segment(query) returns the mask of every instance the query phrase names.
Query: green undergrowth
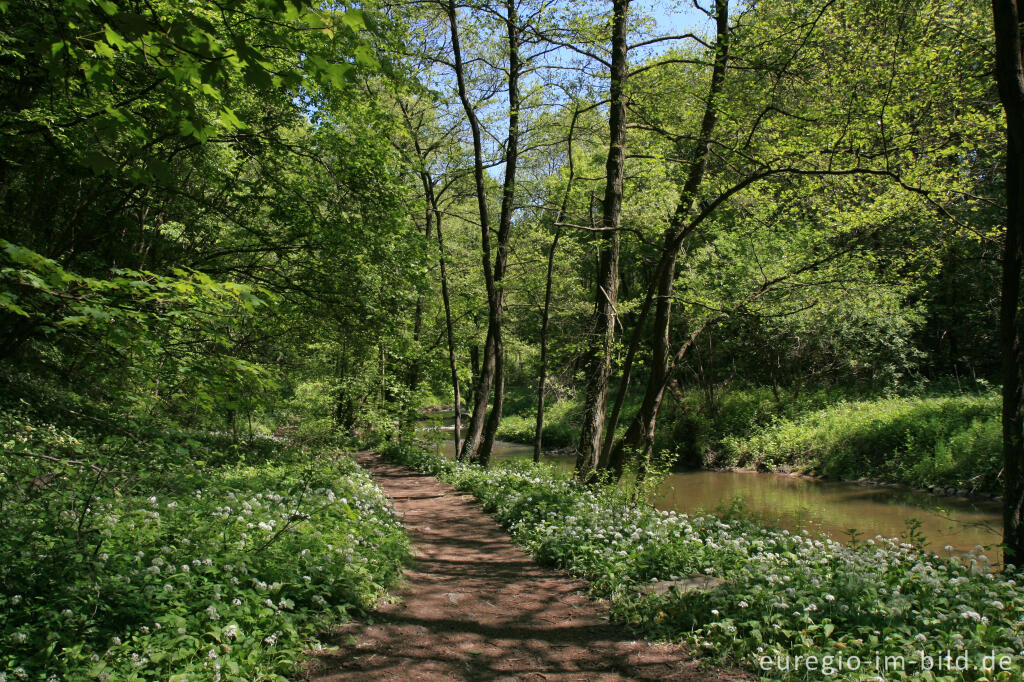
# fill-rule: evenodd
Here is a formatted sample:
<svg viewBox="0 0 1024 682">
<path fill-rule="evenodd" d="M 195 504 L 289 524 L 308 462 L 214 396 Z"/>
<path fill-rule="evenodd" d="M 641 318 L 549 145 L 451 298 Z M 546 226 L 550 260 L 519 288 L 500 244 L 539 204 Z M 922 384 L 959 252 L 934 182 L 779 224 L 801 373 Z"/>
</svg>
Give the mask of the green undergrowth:
<svg viewBox="0 0 1024 682">
<path fill-rule="evenodd" d="M 975 492 L 995 493 L 1000 489 L 1001 436 L 998 395 L 989 394 L 896 398 L 842 403 L 792 419 L 780 420 L 756 432 L 748 438 L 732 437 L 724 439 L 719 464 L 774 469 L 785 466 L 836 478 L 868 478 L 919 486 L 939 485 L 966 489 Z"/>
<path fill-rule="evenodd" d="M 708 663 L 737 664 L 772 679 L 838 679 L 1017 680 L 1024 665 L 1024 589 L 1016 583 L 1012 566 L 1003 574 L 992 572 L 980 548 L 966 560 L 924 552 L 917 543 L 875 538 L 843 544 L 829 539 L 763 527 L 738 514 L 689 516 L 631 504 L 628 489 L 582 487 L 551 466 L 519 462 L 486 470 L 440 457 L 409 445 L 394 445 L 387 456 L 472 493 L 539 562 L 562 567 L 589 581 L 593 596 L 607 600 L 613 616 L 652 637 L 682 640 L 697 648 Z M 725 581 L 706 588 L 650 594 L 649 586 L 698 576 Z M 967 671 L 924 670 L 921 657 L 947 654 L 970 661 Z M 984 656 L 994 652 L 1013 668 L 986 672 Z M 803 668 L 780 671 L 778 661 L 792 661 L 800 655 Z M 807 669 L 807 656 L 815 656 L 814 670 Z M 892 657 L 893 667 L 884 671 L 886 657 Z M 900 656 L 905 666 L 895 669 Z M 855 658 L 860 669 L 850 669 Z"/>
<path fill-rule="evenodd" d="M 666 395 L 655 437 L 655 449 L 676 452 L 684 464 L 698 465 L 706 459 L 715 457 L 724 438 L 746 437 L 781 419 L 795 418 L 808 412 L 843 401 L 850 393 L 837 388 L 798 392 L 784 391 L 774 392 L 766 387 L 748 387 L 706 392 L 693 388 Z M 567 398 L 546 403 L 545 412 L 544 445 L 553 448 L 571 447 L 576 444 L 583 412 L 582 400 Z M 535 396 L 518 393 L 513 389 L 510 393 L 503 418 L 497 434 L 499 439 L 532 445 L 535 432 L 536 406 Z M 628 419 L 639 407 L 640 395 L 630 395 L 626 400 L 617 432 L 621 435 L 628 425 Z"/>
<path fill-rule="evenodd" d="M 574 446 L 578 438 L 579 430 L 578 422 L 582 415 L 582 404 L 577 401 L 563 400 L 547 405 L 545 411 L 545 426 L 543 436 L 543 444 L 545 448 L 562 448 Z M 497 432 L 498 439 L 516 443 L 533 444 L 536 431 L 536 405 L 524 402 L 520 410 L 509 414 L 502 419 Z"/>
<path fill-rule="evenodd" d="M 407 541 L 387 500 L 365 472 L 335 446 L 302 448 L 266 436 L 238 443 L 228 434 L 178 430 L 121 432 L 91 416 L 74 424 L 46 422 L 27 408 L 0 411 L 0 680 L 277 680 L 296 674 L 308 649 L 318 647 L 316 634 L 372 606 L 407 558 Z"/>
</svg>

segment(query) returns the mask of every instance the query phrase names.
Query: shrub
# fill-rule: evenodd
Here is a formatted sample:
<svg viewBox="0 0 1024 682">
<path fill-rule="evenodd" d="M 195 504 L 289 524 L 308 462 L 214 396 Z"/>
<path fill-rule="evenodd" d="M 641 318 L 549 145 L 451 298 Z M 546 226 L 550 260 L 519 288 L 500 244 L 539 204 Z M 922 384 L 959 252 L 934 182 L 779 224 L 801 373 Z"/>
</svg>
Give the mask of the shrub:
<svg viewBox="0 0 1024 682">
<path fill-rule="evenodd" d="M 698 467 L 707 459 L 714 460 L 721 448 L 721 439 L 731 436 L 747 436 L 779 419 L 793 417 L 841 400 L 844 394 L 838 390 L 809 391 L 794 395 L 784 392 L 777 397 L 770 389 L 761 386 L 722 391 L 710 397 L 695 388 L 665 399 L 655 439 L 655 449 L 680 452 L 680 463 Z M 545 413 L 544 446 L 560 448 L 574 446 L 578 439 L 583 407 L 581 400 L 567 399 L 547 403 Z M 527 396 L 520 395 L 510 402 L 508 413 L 503 419 L 497 434 L 499 439 L 532 445 L 534 439 L 536 403 Z M 639 407 L 638 396 L 627 398 L 618 428 L 620 436 L 628 426 L 628 419 Z"/>
<path fill-rule="evenodd" d="M 576 401 L 565 400 L 546 404 L 543 440 L 544 448 L 553 447 L 561 448 L 574 446 L 578 438 L 579 428 L 578 422 L 582 413 L 582 405 Z M 508 415 L 502 419 L 497 435 L 499 439 L 513 442 L 530 444 L 534 443 L 536 424 L 536 403 L 531 407 L 527 405 L 521 413 Z"/>
</svg>

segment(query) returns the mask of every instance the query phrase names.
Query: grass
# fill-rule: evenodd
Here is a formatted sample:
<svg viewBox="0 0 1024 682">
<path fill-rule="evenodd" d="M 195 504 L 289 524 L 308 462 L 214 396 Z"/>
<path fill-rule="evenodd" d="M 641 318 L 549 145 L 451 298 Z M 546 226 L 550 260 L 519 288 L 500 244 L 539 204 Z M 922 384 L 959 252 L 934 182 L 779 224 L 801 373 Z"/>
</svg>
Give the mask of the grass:
<svg viewBox="0 0 1024 682">
<path fill-rule="evenodd" d="M 761 429 L 748 438 L 728 437 L 724 439 L 720 462 L 727 465 L 774 469 L 783 465 L 835 478 L 866 478 L 896 482 L 916 486 L 940 485 L 966 489 L 976 492 L 996 492 L 1000 485 L 998 475 L 1001 468 L 1001 436 L 998 395 L 988 394 L 896 398 L 842 403 L 792 419 L 783 419 Z"/>
</svg>

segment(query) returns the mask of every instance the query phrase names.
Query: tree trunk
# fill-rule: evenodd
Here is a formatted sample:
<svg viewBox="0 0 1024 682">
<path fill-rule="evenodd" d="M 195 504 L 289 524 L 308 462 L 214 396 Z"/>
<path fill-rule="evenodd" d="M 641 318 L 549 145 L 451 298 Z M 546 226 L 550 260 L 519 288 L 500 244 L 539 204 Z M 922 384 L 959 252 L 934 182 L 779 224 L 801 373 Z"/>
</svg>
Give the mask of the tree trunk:
<svg viewBox="0 0 1024 682">
<path fill-rule="evenodd" d="M 407 378 L 407 383 L 411 391 L 415 392 L 419 385 L 421 365 L 420 350 L 420 342 L 422 334 L 424 298 L 421 292 L 417 296 L 414 312 L 413 347 L 413 358 L 410 363 Z M 432 230 L 432 209 L 428 202 L 425 218 L 425 239 L 429 242 Z"/>
<path fill-rule="evenodd" d="M 562 221 L 567 211 L 575 172 L 572 146 L 575 129 L 580 111 L 576 108 L 571 119 L 567 139 L 567 161 L 569 173 L 562 200 L 554 221 L 555 234 L 548 252 L 545 292 L 540 339 L 540 368 L 538 382 L 538 392 L 533 461 L 539 462 L 543 444 L 545 390 L 547 375 L 547 349 L 554 260 L 561 233 Z"/>
<path fill-rule="evenodd" d="M 515 181 L 518 158 L 520 95 L 519 90 L 519 79 L 521 67 L 519 51 L 520 43 L 518 19 L 515 7 L 515 0 L 506 0 L 506 22 L 509 56 L 508 86 L 509 108 L 508 138 L 506 148 L 502 199 L 497 236 L 498 243 L 493 273 L 494 281 L 494 298 L 490 307 L 490 323 L 493 328 L 494 346 L 494 400 L 477 457 L 479 464 L 486 467 L 489 463 L 494 441 L 502 416 L 505 379 L 502 330 L 505 295 L 503 281 L 507 266 L 507 258 L 515 196 Z"/>
<path fill-rule="evenodd" d="M 454 402 L 454 451 L 457 455 L 460 451 L 462 407 L 461 388 L 458 376 L 456 346 L 447 275 L 447 262 L 442 229 L 443 214 L 439 206 L 435 181 L 429 170 L 429 151 L 425 150 L 408 111 L 399 99 L 399 104 L 411 134 L 416 154 L 425 203 L 425 237 L 430 240 L 432 225 L 436 224 L 439 253 L 440 285 L 444 307 L 449 359 Z M 419 339 L 422 309 L 422 295 L 417 300 L 416 338 Z M 418 361 L 414 366 L 418 377 L 419 369 Z M 414 389 L 415 384 L 410 382 Z"/>
<path fill-rule="evenodd" d="M 672 368 L 670 337 L 673 287 L 679 250 L 688 231 L 690 216 L 706 171 L 712 137 L 717 120 L 718 99 L 724 83 L 729 50 L 728 0 L 716 0 L 716 14 L 717 36 L 712 77 L 698 138 L 690 159 L 688 172 L 675 212 L 665 233 L 663 247 L 656 272 L 655 317 L 651 343 L 652 347 L 651 370 L 641 407 L 621 441 L 613 447 L 609 458 L 611 465 L 619 474 L 630 451 L 637 451 L 647 457 L 652 445 L 657 418 Z"/>
<path fill-rule="evenodd" d="M 470 401 L 475 404 L 480 373 L 480 350 L 478 344 L 473 344 L 470 348 L 470 361 L 471 377 L 469 391 Z"/>
<path fill-rule="evenodd" d="M 652 387 L 649 382 L 644 404 L 622 439 L 611 451 L 609 465 L 616 477 L 621 477 L 627 457 L 633 449 L 644 470 L 652 452 L 657 418 L 665 393 L 672 379 L 672 371 L 684 358 L 704 331 L 721 320 L 722 316 L 715 316 L 704 321 L 698 328 L 693 331 L 667 364 L 667 370 L 662 373 L 661 383 Z M 651 396 L 651 404 L 647 403 L 648 394 Z"/>
<path fill-rule="evenodd" d="M 603 469 L 609 468 L 611 464 L 611 457 L 615 440 L 615 435 L 628 391 L 631 378 L 631 373 L 643 331 L 651 306 L 657 278 L 656 272 L 648 287 L 643 304 L 633 330 L 625 359 L 623 363 L 616 399 L 606 426 L 599 463 L 599 467 Z"/>
<path fill-rule="evenodd" d="M 450 297 L 448 286 L 447 269 L 442 227 L 442 214 L 439 208 L 431 179 L 424 174 L 424 184 L 427 189 L 427 195 L 430 207 L 433 212 L 439 251 L 439 259 L 442 297 L 444 305 L 450 368 L 454 400 L 454 453 L 460 453 L 462 399 L 457 368 L 455 337 L 451 312 Z"/>
<path fill-rule="evenodd" d="M 487 406 L 495 371 L 493 310 L 496 299 L 494 276 L 491 265 L 490 232 L 489 212 L 485 190 L 484 167 L 481 130 L 474 106 L 469 98 L 459 37 L 457 13 L 457 7 L 454 0 L 446 5 L 449 21 L 456 78 L 459 96 L 471 128 L 474 154 L 474 175 L 481 234 L 481 255 L 488 303 L 490 311 L 487 339 L 485 343 L 483 366 L 477 382 L 472 416 L 463 446 L 458 455 L 460 460 L 471 459 L 475 456 L 482 437 Z"/>
<path fill-rule="evenodd" d="M 1024 58 L 1022 54 L 1020 14 L 1016 0 L 993 0 L 993 8 L 996 44 L 996 71 L 999 93 L 1005 109 L 1007 122 L 1006 192 L 1007 212 L 1004 250 L 1002 262 L 1002 286 L 1000 316 L 1000 336 L 1003 376 L 1002 401 L 1002 423 L 1004 466 L 1004 522 L 1003 537 L 1006 562 L 1018 565 L 1024 560 L 1024 418 L 1022 414 L 1021 353 L 1024 348 L 1019 313 L 1021 286 L 1021 267 L 1024 256 L 1024 123 Z"/>
<path fill-rule="evenodd" d="M 493 328 L 489 323 L 483 351 L 483 356 L 474 388 L 474 402 L 469 425 L 458 457 L 459 461 L 474 461 L 482 439 L 488 402 L 492 387 L 495 369 L 495 362 Z"/>
<path fill-rule="evenodd" d="M 621 209 L 625 152 L 626 122 L 625 103 L 623 91 L 627 74 L 627 14 L 630 0 L 612 0 L 613 8 L 612 39 L 612 57 L 610 75 L 609 148 L 606 164 L 606 184 L 602 210 L 602 246 L 599 260 L 594 323 L 587 364 L 586 402 L 579 442 L 577 447 L 576 474 L 582 478 L 588 477 L 598 466 L 605 420 L 606 404 L 614 338 L 617 299 Z"/>
<path fill-rule="evenodd" d="M 423 297 L 420 293 L 417 297 L 414 313 L 413 344 L 413 350 L 414 356 L 410 363 L 406 382 L 411 391 L 415 391 L 418 387 L 420 375 L 420 368 L 419 347 L 422 331 Z"/>
<path fill-rule="evenodd" d="M 548 332 L 554 258 L 561 233 L 561 228 L 556 226 L 556 231 L 550 247 L 548 257 L 544 304 L 540 337 L 540 364 L 537 393 L 537 405 L 533 459 L 534 463 L 539 462 L 543 444 L 544 413 L 545 399 L 545 387 L 547 376 L 547 352 Z"/>
<path fill-rule="evenodd" d="M 611 450 L 609 463 L 617 475 L 621 475 L 625 460 L 632 452 L 641 457 L 649 456 L 647 450 L 653 442 L 653 433 L 670 371 L 669 359 L 670 351 L 671 301 L 675 272 L 677 249 L 671 248 L 671 237 L 666 234 L 666 241 L 656 273 L 655 288 L 655 317 L 651 342 L 652 346 L 651 369 L 641 406 L 620 443 Z"/>
</svg>

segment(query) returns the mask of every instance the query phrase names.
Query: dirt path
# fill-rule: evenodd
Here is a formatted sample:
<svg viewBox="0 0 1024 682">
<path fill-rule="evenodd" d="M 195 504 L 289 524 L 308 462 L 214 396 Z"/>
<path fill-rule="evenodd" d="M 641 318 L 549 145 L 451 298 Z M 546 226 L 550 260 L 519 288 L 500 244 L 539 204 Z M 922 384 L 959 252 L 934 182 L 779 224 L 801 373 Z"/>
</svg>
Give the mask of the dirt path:
<svg viewBox="0 0 1024 682">
<path fill-rule="evenodd" d="M 340 630 L 334 643 L 339 647 L 319 654 L 312 680 L 329 680 L 738 680 L 743 676 L 702 670 L 680 647 L 634 640 L 626 630 L 608 622 L 605 610 L 579 593 L 585 585 L 558 571 L 539 567 L 471 498 L 432 478 L 366 453 L 359 460 L 391 498 L 412 540 L 415 564 L 406 574 L 407 582 L 397 594 L 398 602 L 382 604 L 367 623 L 351 623 Z"/>
</svg>

